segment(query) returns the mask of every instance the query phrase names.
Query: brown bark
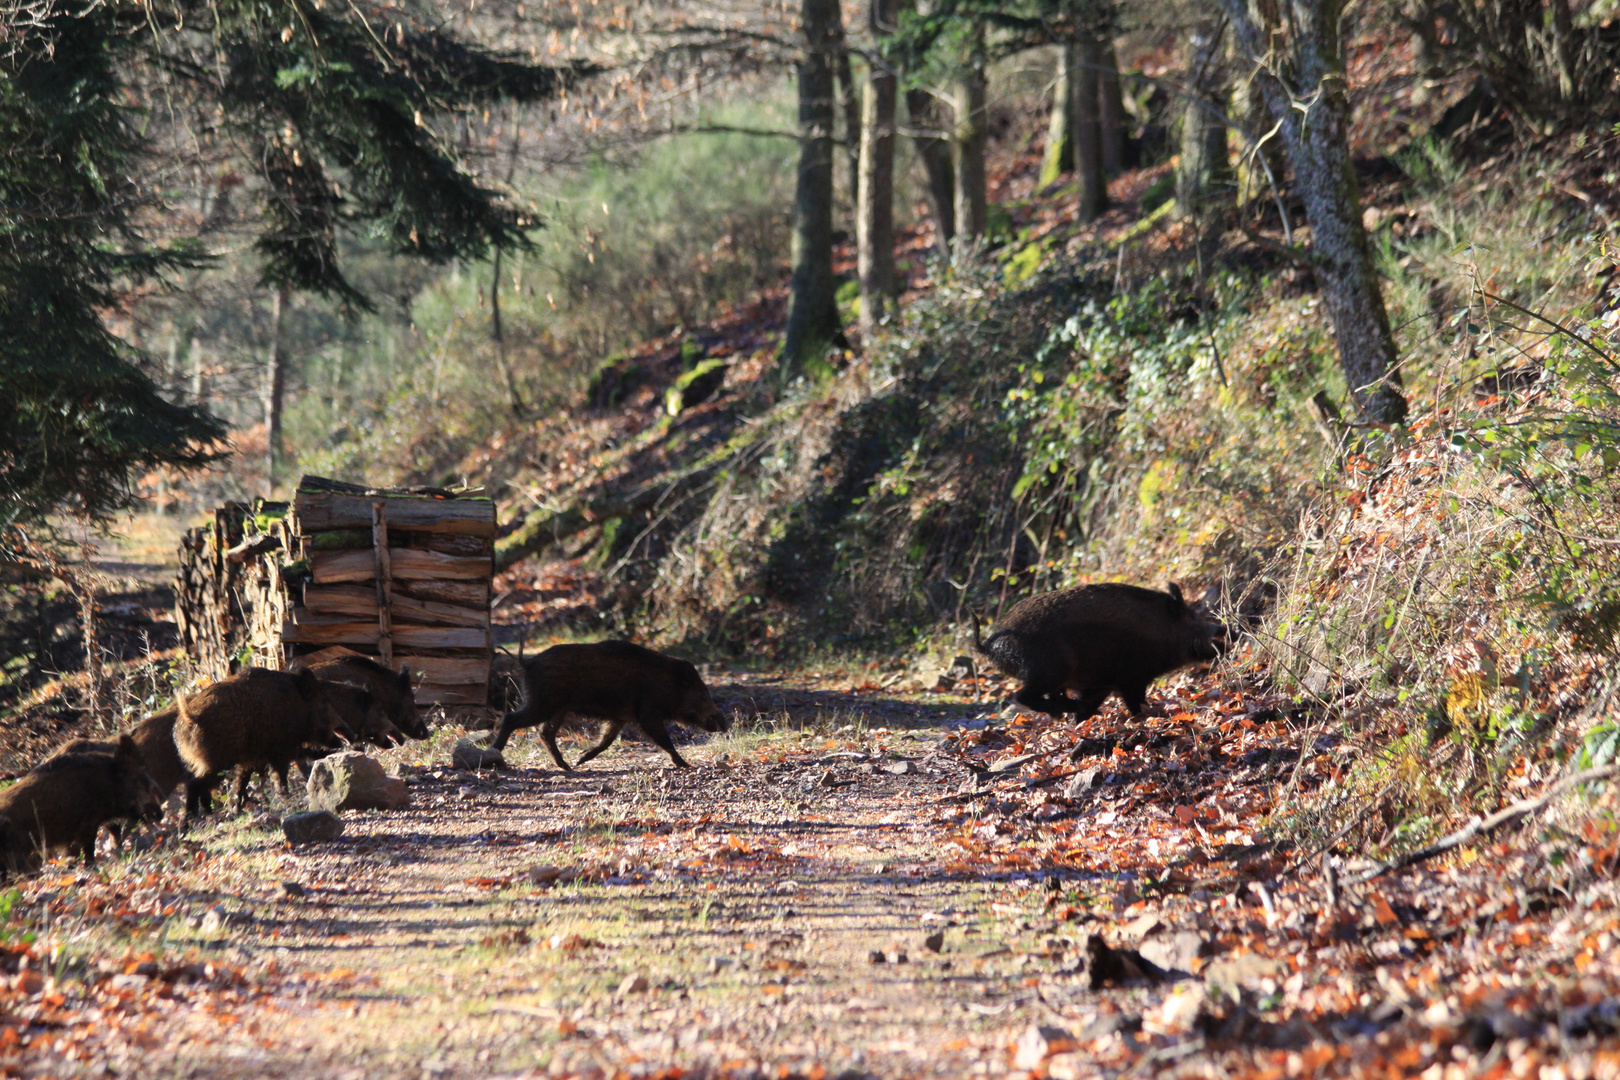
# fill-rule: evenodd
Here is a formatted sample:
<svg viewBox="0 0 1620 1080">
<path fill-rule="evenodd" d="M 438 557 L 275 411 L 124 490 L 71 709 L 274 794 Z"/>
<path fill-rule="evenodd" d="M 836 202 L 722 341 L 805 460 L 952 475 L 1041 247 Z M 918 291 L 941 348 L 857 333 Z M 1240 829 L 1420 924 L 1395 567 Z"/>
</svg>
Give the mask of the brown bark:
<svg viewBox="0 0 1620 1080">
<path fill-rule="evenodd" d="M 1099 69 L 1102 61 L 1102 44 L 1097 38 L 1085 38 L 1074 46 L 1076 77 L 1070 81 L 1073 88 L 1073 119 L 1076 175 L 1079 182 L 1078 217 L 1083 223 L 1095 220 L 1107 206 L 1107 192 L 1102 155 L 1102 137 Z"/>
<path fill-rule="evenodd" d="M 1099 76 L 1101 142 L 1102 167 L 1105 175 L 1112 177 L 1123 171 L 1124 161 L 1125 118 L 1122 87 L 1115 47 L 1111 41 L 1104 41 Z"/>
<path fill-rule="evenodd" d="M 1312 233 L 1313 261 L 1336 336 L 1341 366 L 1360 415 L 1376 422 L 1399 422 L 1406 414 L 1396 350 L 1362 221 L 1358 187 L 1347 142 L 1349 108 L 1339 34 L 1341 0 L 1291 0 L 1289 25 L 1259 2 L 1220 0 L 1281 132 Z"/>
<path fill-rule="evenodd" d="M 913 138 L 917 154 L 923 165 L 927 180 L 927 197 L 935 228 L 936 246 L 942 254 L 948 254 L 956 234 L 955 201 L 955 184 L 949 140 L 942 134 L 944 130 L 943 110 L 930 92 L 920 88 L 906 90 L 905 97 L 910 125 L 916 133 Z"/>
<path fill-rule="evenodd" d="M 1220 115 L 1223 101 L 1220 59 L 1222 28 L 1212 19 L 1195 26 L 1189 40 L 1187 85 L 1189 93 L 1184 105 L 1180 145 L 1180 162 L 1176 176 L 1176 194 L 1179 212 L 1186 217 L 1198 216 L 1207 201 L 1223 188 L 1229 177 L 1226 130 Z"/>
<path fill-rule="evenodd" d="M 893 188 L 894 128 L 898 82 L 897 74 L 876 58 L 870 69 L 862 100 L 861 135 L 857 191 L 857 253 L 861 295 L 860 326 L 865 341 L 886 315 L 894 287 L 894 235 Z M 872 21 L 875 30 L 891 23 L 884 0 L 873 0 Z"/>
<path fill-rule="evenodd" d="M 839 101 L 845 124 L 844 150 L 847 166 L 848 192 L 852 203 L 857 197 L 859 178 L 859 158 L 862 126 L 860 89 L 854 80 L 849 50 L 845 47 L 841 15 L 838 30 L 838 47 L 836 55 L 836 74 L 839 86 Z"/>
<path fill-rule="evenodd" d="M 799 123 L 800 155 L 795 196 L 790 304 L 782 359 L 792 367 L 820 357 L 828 345 L 841 335 L 836 308 L 832 263 L 834 79 L 833 66 L 838 47 L 840 16 L 837 0 L 802 0 L 801 19 L 805 50 L 799 64 Z"/>
</svg>

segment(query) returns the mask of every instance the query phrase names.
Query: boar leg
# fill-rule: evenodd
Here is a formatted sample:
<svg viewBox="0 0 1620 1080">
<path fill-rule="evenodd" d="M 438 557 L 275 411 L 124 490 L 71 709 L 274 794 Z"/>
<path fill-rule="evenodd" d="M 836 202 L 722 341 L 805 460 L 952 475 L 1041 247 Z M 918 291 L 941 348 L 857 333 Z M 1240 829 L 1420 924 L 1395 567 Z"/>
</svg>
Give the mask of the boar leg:
<svg viewBox="0 0 1620 1080">
<path fill-rule="evenodd" d="M 212 813 L 212 789 L 214 782 L 214 777 L 187 780 L 185 785 L 186 797 L 186 818 L 188 822 L 194 818 Z"/>
<path fill-rule="evenodd" d="M 239 766 L 236 775 L 236 785 L 235 800 L 237 812 L 241 812 L 246 809 L 247 801 L 247 790 L 253 773 L 244 767 Z"/>
<path fill-rule="evenodd" d="M 1119 693 L 1130 714 L 1136 717 L 1141 716 L 1146 699 L 1147 683 L 1141 683 L 1118 687 Z"/>
<path fill-rule="evenodd" d="M 1065 713 L 1073 708 L 1074 703 L 1060 691 L 1038 690 L 1027 684 L 1013 695 L 1013 701 L 1029 710 L 1042 713 L 1060 719 Z"/>
<path fill-rule="evenodd" d="M 572 768 L 562 756 L 556 742 L 556 734 L 560 724 L 560 720 L 554 719 L 543 724 L 541 728 L 542 740 L 559 768 L 564 772 L 572 772 Z"/>
<path fill-rule="evenodd" d="M 494 750 L 503 750 L 513 733 L 522 728 L 533 726 L 533 721 L 528 719 L 528 707 L 504 714 L 493 740 L 487 745 Z M 553 756 L 558 758 L 558 763 L 562 764 L 560 757 L 553 750 Z"/>
<path fill-rule="evenodd" d="M 657 745 L 663 748 L 671 757 L 676 766 L 683 768 L 690 768 L 690 764 L 680 756 L 673 743 L 666 726 L 660 718 L 638 718 L 637 723 L 643 732 Z"/>
<path fill-rule="evenodd" d="M 575 763 L 576 768 L 597 756 L 610 747 L 618 736 L 624 725 L 624 720 L 614 720 L 608 724 L 603 735 L 595 746 L 584 753 Z"/>
<path fill-rule="evenodd" d="M 1096 714 L 1112 690 L 1105 688 L 1089 688 L 1081 691 L 1078 700 L 1067 700 L 1067 710 L 1073 713 L 1077 722 L 1085 720 Z"/>
</svg>

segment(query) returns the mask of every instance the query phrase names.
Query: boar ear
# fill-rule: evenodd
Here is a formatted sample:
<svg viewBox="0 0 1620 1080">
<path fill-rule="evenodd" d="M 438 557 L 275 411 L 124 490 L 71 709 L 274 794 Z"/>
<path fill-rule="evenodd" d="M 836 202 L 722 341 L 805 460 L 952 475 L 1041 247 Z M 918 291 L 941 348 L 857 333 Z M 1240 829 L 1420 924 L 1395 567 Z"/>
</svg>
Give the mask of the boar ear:
<svg viewBox="0 0 1620 1080">
<path fill-rule="evenodd" d="M 411 689 L 411 673 L 408 665 L 402 663 L 399 670 L 399 680 L 401 687 L 407 691 Z"/>
<path fill-rule="evenodd" d="M 299 695 L 307 699 L 312 697 L 319 691 L 319 684 L 313 671 L 306 667 L 302 667 L 295 673 L 296 687 Z"/>
<path fill-rule="evenodd" d="M 1169 582 L 1167 590 L 1170 596 L 1179 604 L 1185 603 L 1179 584 L 1173 582 Z"/>
<path fill-rule="evenodd" d="M 127 732 L 121 735 L 118 745 L 118 752 L 122 755 L 138 755 L 140 750 L 130 734 Z"/>
</svg>

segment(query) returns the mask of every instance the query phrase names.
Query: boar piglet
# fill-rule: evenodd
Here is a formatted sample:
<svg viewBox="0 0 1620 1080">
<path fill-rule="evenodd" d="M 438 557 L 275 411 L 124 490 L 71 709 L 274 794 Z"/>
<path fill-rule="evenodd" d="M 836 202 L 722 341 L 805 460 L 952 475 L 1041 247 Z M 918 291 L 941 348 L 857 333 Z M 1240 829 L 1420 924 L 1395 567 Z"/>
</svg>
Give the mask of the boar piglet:
<svg viewBox="0 0 1620 1080">
<path fill-rule="evenodd" d="M 323 683 L 308 669 L 293 673 L 251 668 L 181 699 L 173 737 L 190 775 L 210 788 L 218 774 L 235 768 L 237 809 L 245 807 L 248 782 L 253 774 L 266 768 L 274 769 L 283 791 L 287 791 L 287 775 L 290 765 L 308 746 L 335 747 L 340 739 L 351 742 L 356 735 L 339 716 Z M 194 785 L 188 785 L 188 815 L 207 812 L 207 787 L 198 796 Z"/>
<path fill-rule="evenodd" d="M 1024 681 L 1014 700 L 1023 707 L 1057 717 L 1072 713 L 1078 721 L 1094 715 L 1110 693 L 1118 693 L 1132 714 L 1140 715 L 1151 681 L 1187 665 L 1215 660 L 1224 642 L 1224 628 L 1207 611 L 1207 600 L 1188 604 L 1176 583 L 1163 592 L 1117 583 L 1078 586 L 1030 597 L 1011 607 L 981 642 L 974 624 L 975 645 L 1002 671 Z"/>
<path fill-rule="evenodd" d="M 102 825 L 115 820 L 158 820 L 162 814 L 162 800 L 134 741 L 126 734 L 116 742 L 52 756 L 0 793 L 0 872 L 23 873 L 36 868 L 44 857 L 60 854 L 80 855 L 93 864 L 96 834 Z"/>
<path fill-rule="evenodd" d="M 539 725 L 547 749 L 562 771 L 572 771 L 557 747 L 556 735 L 569 716 L 607 721 L 606 729 L 597 744 L 578 759 L 580 765 L 608 749 L 625 725 L 634 724 L 654 743 L 664 749 L 678 767 L 689 767 L 674 747 L 665 722 L 671 720 L 709 732 L 723 732 L 730 726 L 713 701 L 694 665 L 626 641 L 606 641 L 597 643 L 554 645 L 524 664 L 526 698 L 523 707 L 504 716 L 490 746 L 502 750 L 515 730 Z"/>
</svg>

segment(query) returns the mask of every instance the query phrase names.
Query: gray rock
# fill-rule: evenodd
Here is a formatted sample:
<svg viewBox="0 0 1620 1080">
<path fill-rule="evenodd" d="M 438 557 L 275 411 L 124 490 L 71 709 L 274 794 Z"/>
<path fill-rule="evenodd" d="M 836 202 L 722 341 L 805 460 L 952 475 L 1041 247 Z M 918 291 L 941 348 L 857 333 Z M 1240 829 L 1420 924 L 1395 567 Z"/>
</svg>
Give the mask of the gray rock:
<svg viewBox="0 0 1620 1080">
<path fill-rule="evenodd" d="M 344 751 L 318 760 L 312 766 L 307 785 L 308 801 L 311 808 L 336 812 L 347 810 L 396 810 L 407 804 L 409 798 L 404 780 L 388 776 L 381 763 L 365 754 L 354 751 Z"/>
<path fill-rule="evenodd" d="M 474 771 L 503 768 L 507 767 L 504 757 L 499 751 L 488 749 L 464 740 L 456 744 L 452 754 L 452 765 L 458 769 Z"/>
<path fill-rule="evenodd" d="M 1146 937 L 1138 946 L 1138 950 L 1143 957 L 1163 969 L 1192 972 L 1198 958 L 1210 955 L 1213 951 L 1211 945 L 1202 935 L 1190 930 L 1183 930 L 1172 934 L 1158 933 Z"/>
<path fill-rule="evenodd" d="M 334 840 L 341 836 L 344 828 L 342 820 L 334 813 L 324 810 L 317 810 L 287 816 L 281 821 L 282 830 L 288 841 L 294 843 L 318 842 Z"/>
</svg>

